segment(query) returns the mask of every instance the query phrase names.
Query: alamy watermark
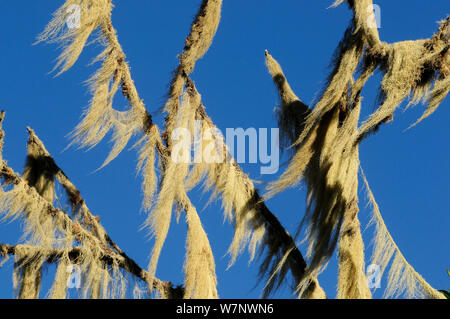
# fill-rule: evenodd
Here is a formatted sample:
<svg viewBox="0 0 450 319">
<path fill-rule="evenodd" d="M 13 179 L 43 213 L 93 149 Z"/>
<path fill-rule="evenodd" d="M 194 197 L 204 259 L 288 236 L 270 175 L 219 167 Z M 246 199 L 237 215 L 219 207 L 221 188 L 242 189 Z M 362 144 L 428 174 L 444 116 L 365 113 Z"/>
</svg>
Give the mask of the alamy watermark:
<svg viewBox="0 0 450 319">
<path fill-rule="evenodd" d="M 66 23 L 67 27 L 71 30 L 80 28 L 81 24 L 81 7 L 78 5 L 73 4 L 67 7 L 66 14 L 68 14 L 68 18 L 66 19 Z"/>
<path fill-rule="evenodd" d="M 66 12 L 68 15 L 66 22 L 68 29 L 76 29 L 80 28 L 81 24 L 81 6 L 74 4 L 68 6 Z M 381 7 L 376 4 L 372 4 L 367 7 L 367 13 L 373 12 L 374 14 L 369 16 L 367 24 L 370 28 L 381 28 Z"/>
<path fill-rule="evenodd" d="M 367 24 L 369 28 L 375 28 L 380 29 L 381 27 L 381 8 L 379 5 L 375 4 L 371 5 L 370 4 L 367 8 L 367 12 L 369 13 L 373 12 L 373 14 L 368 17 L 368 19 Z"/>
<path fill-rule="evenodd" d="M 367 282 L 370 289 L 377 289 L 381 287 L 381 267 L 376 264 L 372 264 L 367 267 L 366 277 L 367 275 Z"/>
<path fill-rule="evenodd" d="M 279 159 L 280 155 L 279 146 L 279 128 L 270 128 L 270 142 L 268 134 L 269 129 L 265 128 L 248 128 L 245 130 L 242 128 L 227 128 L 225 137 L 219 129 L 215 128 L 202 129 L 203 121 L 197 120 L 194 125 L 194 137 L 188 128 L 175 128 L 171 136 L 173 144 L 171 158 L 176 163 L 186 163 L 190 164 L 195 163 L 229 163 L 235 160 L 238 163 L 249 163 L 256 164 L 258 162 L 266 166 L 261 166 L 260 171 L 261 174 L 274 174 L 278 172 L 279 168 Z"/>
<path fill-rule="evenodd" d="M 79 289 L 81 285 L 81 269 L 79 265 L 71 264 L 69 266 L 68 264 L 66 271 L 69 275 L 67 279 L 67 288 L 70 289 Z"/>
</svg>

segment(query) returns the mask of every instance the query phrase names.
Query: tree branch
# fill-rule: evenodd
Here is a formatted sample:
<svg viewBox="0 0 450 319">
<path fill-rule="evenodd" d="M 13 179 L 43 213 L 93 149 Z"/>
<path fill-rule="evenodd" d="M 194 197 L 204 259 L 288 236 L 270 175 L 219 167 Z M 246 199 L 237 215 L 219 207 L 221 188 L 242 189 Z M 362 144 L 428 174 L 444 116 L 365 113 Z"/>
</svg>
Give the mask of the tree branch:
<svg viewBox="0 0 450 319">
<path fill-rule="evenodd" d="M 178 298 L 183 289 L 180 287 L 174 288 L 170 282 L 164 282 L 156 278 L 152 277 L 133 260 L 129 257 L 115 244 L 96 218 L 92 216 L 84 201 L 81 197 L 80 193 L 63 172 L 56 164 L 46 149 L 44 145 L 35 134 L 32 129 L 27 128 L 30 135 L 29 143 L 35 143 L 47 157 L 48 162 L 57 169 L 56 177 L 71 195 L 76 195 L 78 199 L 77 204 L 81 204 L 81 208 L 83 211 L 83 217 L 93 225 L 97 231 L 97 236 L 96 236 L 79 224 L 74 222 L 65 212 L 57 209 L 37 192 L 35 188 L 31 187 L 2 160 L 0 174 L 4 179 L 7 184 L 23 185 L 27 194 L 34 196 L 46 204 L 46 213 L 50 214 L 55 218 L 59 219 L 67 231 L 72 234 L 81 242 L 87 242 L 92 245 L 100 247 L 102 254 L 102 260 L 107 261 L 111 265 L 113 261 L 117 261 L 120 267 L 147 283 L 152 282 L 154 288 L 161 292 L 161 294 L 165 296 Z M 0 253 L 4 254 L 13 254 L 15 250 L 15 246 L 5 245 L 0 245 Z M 4 116 L 4 112 L 0 112 L 0 145 L 3 145 L 4 132 L 1 126 Z M 63 250 L 54 250 L 50 254 L 55 260 L 62 255 Z M 75 256 L 81 251 L 75 248 L 70 252 Z M 99 238 L 98 234 L 104 235 Z M 107 245 L 110 244 L 112 248 Z"/>
<path fill-rule="evenodd" d="M 35 143 L 45 155 L 48 162 L 55 167 L 56 174 L 55 178 L 59 181 L 66 191 L 73 207 L 79 207 L 84 219 L 85 223 L 94 227 L 94 232 L 105 245 L 108 244 L 122 257 L 119 264 L 123 268 L 137 277 L 149 283 L 149 274 L 144 270 L 131 258 L 114 242 L 101 224 L 98 218 L 93 216 L 86 204 L 85 200 L 81 197 L 81 193 L 70 180 L 60 167 L 58 167 L 54 160 L 46 149 L 43 143 L 31 128 L 27 127 L 29 135 L 29 143 Z M 153 286 L 159 290 L 164 287 L 165 295 L 176 296 L 181 288 L 176 288 L 177 292 L 169 282 L 163 282 L 156 278 L 153 281 Z M 111 255 L 105 255 L 105 258 L 118 258 Z"/>
<path fill-rule="evenodd" d="M 280 248 L 283 255 L 287 258 L 286 260 L 289 265 L 297 287 L 307 271 L 308 267 L 306 262 L 298 248 L 294 240 L 287 230 L 283 227 L 275 215 L 269 209 L 262 198 L 258 193 L 252 181 L 242 170 L 235 160 L 232 162 L 242 177 L 246 189 L 251 190 L 249 193 L 254 196 L 247 198 L 247 203 L 248 210 L 255 208 L 258 213 L 257 217 L 262 218 L 269 239 L 275 239 L 280 242 Z M 306 296 L 313 298 L 326 298 L 325 293 L 319 284 L 317 278 L 312 278 L 311 282 L 306 290 Z M 213 121 L 207 114 L 205 108 L 200 99 L 198 107 L 201 119 L 206 121 L 211 127 L 215 127 Z M 193 81 L 188 77 L 187 83 L 188 91 L 200 96 Z M 258 224 L 256 222 L 254 226 Z"/>
<path fill-rule="evenodd" d="M 56 263 L 67 253 L 71 262 L 74 264 L 78 264 L 82 255 L 82 249 L 77 247 L 73 248 L 68 252 L 61 249 L 56 249 L 46 250 L 42 247 L 25 245 L 15 245 L 1 244 L 0 242 L 0 256 L 5 258 L 9 255 L 14 255 L 17 248 L 24 247 L 40 252 L 46 256 L 46 263 L 53 264 L 51 263 Z M 119 267 L 145 282 L 149 282 L 149 276 L 148 272 L 137 265 L 133 260 L 125 258 L 114 253 L 110 254 L 105 252 L 99 257 L 100 260 L 108 265 L 118 264 Z M 173 287 L 172 282 L 165 282 L 153 277 L 153 282 L 154 288 L 161 292 L 170 299 L 173 298 L 181 298 L 184 289 L 181 287 Z"/>
</svg>

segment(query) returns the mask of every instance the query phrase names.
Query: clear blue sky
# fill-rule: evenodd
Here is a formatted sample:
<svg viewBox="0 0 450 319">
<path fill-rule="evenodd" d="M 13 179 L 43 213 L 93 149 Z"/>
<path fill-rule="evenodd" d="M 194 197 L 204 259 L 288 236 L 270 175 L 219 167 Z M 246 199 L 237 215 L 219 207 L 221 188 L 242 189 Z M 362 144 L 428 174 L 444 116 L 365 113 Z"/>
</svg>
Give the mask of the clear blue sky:
<svg viewBox="0 0 450 319">
<path fill-rule="evenodd" d="M 135 171 L 136 155 L 134 151 L 124 152 L 107 167 L 96 173 L 92 173 L 103 161 L 109 149 L 107 141 L 88 153 L 72 148 L 62 152 L 69 142 L 67 135 L 79 121 L 83 108 L 88 105 L 90 94 L 83 83 L 100 65 L 87 66 L 101 48 L 97 45 L 88 46 L 73 69 L 57 78 L 48 74 L 59 52 L 55 45 L 32 45 L 37 34 L 42 30 L 62 1 L 33 1 L 0 1 L 0 107 L 6 110 L 4 157 L 17 172 L 23 169 L 26 152 L 26 125 L 33 127 L 56 160 L 81 191 L 93 213 L 101 216 L 101 220 L 113 239 L 131 256 L 146 268 L 153 242 L 147 239 L 145 231 L 138 231 L 146 216 L 140 210 L 141 201 L 140 180 Z M 307 103 L 313 102 L 324 81 L 331 56 L 351 17 L 346 5 L 333 9 L 326 9 L 332 1 L 265 0 L 227 1 L 223 5 L 222 22 L 210 51 L 199 63 L 192 77 L 196 82 L 210 116 L 221 129 L 240 127 L 270 128 L 276 126 L 273 109 L 277 102 L 277 95 L 264 64 L 264 50 L 268 49 L 282 65 L 293 89 Z M 384 126 L 379 133 L 366 141 L 361 148 L 361 162 L 391 233 L 405 256 L 418 272 L 436 288 L 443 289 L 450 286 L 446 270 L 450 265 L 448 230 L 450 225 L 449 215 L 450 147 L 449 137 L 450 101 L 447 97 L 435 114 L 411 130 L 403 131 L 418 118 L 424 109 L 421 105 L 404 112 L 399 111 L 393 123 Z M 129 0 L 114 1 L 113 22 L 128 58 L 136 85 L 150 112 L 155 111 L 163 104 L 169 81 L 200 1 L 172 1 Z M 202 210 L 207 196 L 201 198 L 194 193 L 205 228 L 209 236 L 216 257 L 219 295 L 224 298 L 256 298 L 260 296 L 261 284 L 256 287 L 258 261 L 248 265 L 248 254 L 242 255 L 235 266 L 226 271 L 229 260 L 226 252 L 232 238 L 232 227 L 224 221 L 219 202 Z M 446 17 L 450 10 L 448 0 L 423 1 L 419 0 L 377 0 L 382 10 L 380 35 L 383 41 L 390 42 L 430 37 L 438 27 L 436 22 Z M 160 261 L 157 276 L 181 285 L 186 227 L 184 221 L 173 223 Z M 279 195 L 267 204 L 292 234 L 304 212 L 304 189 L 293 189 Z M 326 272 L 318 278 L 330 297 L 335 297 L 336 277 L 336 259 L 334 255 Z M 12 261 L 0 269 L 0 298 L 12 297 Z M 20 236 L 20 223 L 0 225 L 0 242 L 14 244 Z M 378 76 L 371 80 L 364 92 L 364 117 L 374 110 Z M 278 176 L 260 176 L 258 164 L 247 164 L 242 167 L 252 178 L 265 181 L 273 180 Z M 361 220 L 365 225 L 370 215 L 361 191 Z M 290 290 L 286 288 L 275 294 L 276 298 L 291 298 Z M 366 243 L 370 242 L 371 228 L 364 231 Z M 126 102 L 119 98 L 115 104 L 121 108 Z M 371 247 L 367 247 L 366 255 L 370 255 Z M 50 268 L 47 276 L 54 276 Z"/>
</svg>

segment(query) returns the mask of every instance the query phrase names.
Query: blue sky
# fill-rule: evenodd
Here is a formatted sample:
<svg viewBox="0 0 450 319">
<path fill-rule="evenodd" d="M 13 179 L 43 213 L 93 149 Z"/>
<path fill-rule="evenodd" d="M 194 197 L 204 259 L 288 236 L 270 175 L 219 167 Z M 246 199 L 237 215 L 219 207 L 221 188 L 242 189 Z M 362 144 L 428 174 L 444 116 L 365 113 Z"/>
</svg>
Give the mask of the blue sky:
<svg viewBox="0 0 450 319">
<path fill-rule="evenodd" d="M 146 216 L 140 212 L 141 201 L 140 178 L 136 174 L 136 155 L 134 151 L 125 151 L 107 167 L 93 174 L 106 157 L 109 147 L 106 141 L 89 152 L 72 148 L 62 152 L 69 142 L 67 136 L 80 119 L 83 108 L 88 105 L 90 94 L 83 83 L 100 65 L 88 65 L 101 49 L 100 45 L 91 45 L 84 51 L 76 65 L 68 72 L 56 78 L 49 74 L 59 52 L 55 45 L 32 45 L 37 34 L 42 30 L 62 1 L 27 1 L 23 3 L 2 0 L 0 4 L 0 94 L 0 108 L 6 110 L 4 159 L 17 171 L 22 171 L 26 153 L 26 125 L 31 126 L 43 141 L 57 162 L 78 187 L 94 214 L 98 215 L 113 239 L 142 266 L 146 266 L 152 246 L 144 231 L 138 231 Z M 241 127 L 268 128 L 277 127 L 273 109 L 278 102 L 276 92 L 264 64 L 264 49 L 268 50 L 282 65 L 292 87 L 305 103 L 312 103 L 324 83 L 332 54 L 352 15 L 345 5 L 328 10 L 331 0 L 307 1 L 285 0 L 224 1 L 221 25 L 209 52 L 198 64 L 192 76 L 201 94 L 210 116 L 220 129 Z M 450 103 L 448 97 L 433 115 L 411 130 L 404 130 L 423 113 L 423 106 L 419 105 L 404 112 L 398 111 L 394 122 L 384 127 L 361 146 L 361 162 L 389 229 L 405 256 L 418 272 L 436 288 L 443 289 L 450 286 L 446 270 L 450 265 L 448 233 L 450 224 L 449 212 L 450 148 L 449 135 Z M 149 111 L 154 112 L 163 104 L 169 81 L 200 1 L 165 0 L 114 1 L 113 22 L 128 59 L 136 86 Z M 232 227 L 225 221 L 218 202 L 203 209 L 207 196 L 195 191 L 193 195 L 216 257 L 219 295 L 223 298 L 258 298 L 263 285 L 257 281 L 258 261 L 248 264 L 248 256 L 245 252 L 233 267 L 227 270 L 229 258 L 226 253 L 232 238 Z M 399 1 L 377 0 L 381 10 L 381 39 L 388 42 L 428 38 L 436 31 L 438 21 L 446 17 L 450 8 L 447 0 L 419 1 Z M 157 275 L 176 284 L 182 284 L 186 226 L 182 219 L 179 224 L 173 223 L 161 257 Z M 285 191 L 269 201 L 268 205 L 290 232 L 294 234 L 305 208 L 304 188 Z M 325 272 L 318 279 L 330 297 L 335 297 L 337 269 L 335 255 Z M 371 79 L 364 91 L 363 119 L 374 110 L 379 75 Z M 0 298 L 12 298 L 12 261 L 0 269 Z M 20 236 L 20 222 L 0 225 L 0 242 L 14 244 Z M 243 169 L 254 179 L 264 181 L 275 180 L 278 175 L 260 176 L 259 164 L 244 164 Z M 361 222 L 366 225 L 370 215 L 363 192 L 360 193 Z M 369 245 L 372 231 L 369 227 L 363 234 L 366 241 L 366 255 L 370 256 L 371 249 Z M 292 298 L 287 286 L 274 295 L 278 298 Z M 119 108 L 127 104 L 121 97 L 115 103 Z M 54 276 L 50 267 L 47 278 Z"/>
</svg>

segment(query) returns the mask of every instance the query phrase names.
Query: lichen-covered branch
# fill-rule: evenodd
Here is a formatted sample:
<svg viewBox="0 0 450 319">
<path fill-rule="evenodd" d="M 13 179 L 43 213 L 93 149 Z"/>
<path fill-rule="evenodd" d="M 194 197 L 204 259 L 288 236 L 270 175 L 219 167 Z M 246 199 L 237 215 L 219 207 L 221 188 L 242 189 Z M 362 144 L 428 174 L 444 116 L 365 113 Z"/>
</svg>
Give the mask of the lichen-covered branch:
<svg viewBox="0 0 450 319">
<path fill-rule="evenodd" d="M 34 254 L 40 253 L 42 255 L 46 256 L 45 262 L 49 264 L 57 263 L 67 254 L 70 260 L 73 264 L 77 264 L 81 262 L 83 252 L 83 248 L 75 247 L 67 251 L 59 249 L 52 249 L 48 251 L 44 251 L 42 247 L 25 245 L 9 245 L 0 243 L 0 253 L 1 257 L 6 258 L 10 255 L 15 255 L 17 251 L 22 250 L 33 251 Z M 112 265 L 116 263 L 124 270 L 145 282 L 150 282 L 150 277 L 148 272 L 140 267 L 132 260 L 116 254 L 112 254 L 104 253 L 99 258 L 108 265 Z M 175 287 L 169 282 L 165 282 L 153 277 L 152 281 L 155 289 L 168 298 L 181 298 L 183 291 L 183 287 Z"/>
<path fill-rule="evenodd" d="M 292 237 L 281 224 L 274 214 L 270 211 L 263 200 L 259 195 L 253 183 L 234 160 L 229 157 L 229 151 L 225 149 L 223 158 L 227 160 L 222 163 L 207 164 L 203 163 L 192 170 L 194 177 L 203 175 L 198 170 L 204 170 L 207 175 L 207 186 L 213 189 L 213 195 L 221 195 L 225 213 L 229 214 L 233 209 L 235 214 L 234 219 L 235 235 L 229 251 L 232 257 L 232 263 L 247 241 L 252 236 L 248 249 L 253 257 L 258 244 L 262 243 L 259 249 L 262 254 L 267 249 L 266 256 L 260 267 L 260 276 L 269 278 L 264 290 L 264 298 L 268 296 L 274 289 L 280 286 L 285 277 L 287 270 L 290 270 L 294 278 L 295 288 L 304 277 L 308 267 L 301 253 Z M 198 119 L 204 121 L 203 127 L 214 130 L 216 126 L 206 113 L 206 109 L 201 101 L 201 97 L 192 81 L 188 77 L 187 82 L 187 91 L 197 102 Z M 310 278 L 309 284 L 303 296 L 309 298 L 325 298 L 325 294 L 316 278 Z M 214 143 L 222 146 L 221 141 L 215 137 Z M 197 178 L 196 183 L 200 182 Z"/>
<path fill-rule="evenodd" d="M 303 112 L 292 116 L 291 122 L 281 121 L 283 131 L 287 132 L 296 148 L 287 169 L 278 180 L 268 187 L 268 196 L 272 196 L 285 189 L 296 185 L 304 179 L 308 188 L 307 211 L 300 225 L 308 228 L 309 251 L 307 256 L 311 258 L 309 273 L 318 274 L 325 268 L 337 245 L 339 246 L 339 271 L 338 298 L 371 298 L 364 272 L 364 250 L 358 217 L 357 198 L 359 156 L 358 151 L 359 143 L 382 124 L 392 121 L 394 113 L 402 101 L 412 94 L 410 104 L 416 104 L 424 99 L 427 103 L 427 109 L 419 121 L 435 111 L 450 89 L 448 77 L 449 45 L 449 31 L 450 19 L 442 21 L 437 33 L 429 40 L 408 41 L 389 44 L 380 40 L 373 12 L 372 0 L 346 0 L 353 13 L 353 18 L 334 54 L 332 71 L 318 101 L 311 108 L 306 117 Z M 381 84 L 381 106 L 358 128 L 361 104 L 361 92 L 365 84 L 377 68 L 385 74 Z M 278 63 L 266 52 L 267 65 L 277 87 L 283 105 L 299 100 L 291 90 Z M 397 282 L 402 280 L 402 276 L 390 278 Z M 334 5 L 340 5 L 345 0 L 337 0 Z M 302 282 L 301 290 L 306 286 Z"/>
<path fill-rule="evenodd" d="M 171 284 L 152 277 L 133 260 L 124 253 L 112 240 L 101 225 L 98 219 L 93 216 L 82 199 L 80 193 L 54 161 L 42 143 L 32 129 L 28 128 L 29 136 L 29 156 L 41 156 L 33 159 L 39 163 L 27 161 L 28 165 L 27 176 L 35 175 L 38 168 L 51 171 L 66 189 L 69 197 L 73 201 L 75 194 L 78 199 L 76 205 L 81 205 L 82 213 L 84 221 L 83 225 L 74 221 L 64 212 L 55 208 L 49 200 L 41 195 L 37 189 L 24 180 L 7 165 L 5 161 L 1 162 L 1 176 L 6 184 L 13 185 L 13 189 L 1 194 L 2 211 L 8 211 L 6 218 L 17 218 L 22 215 L 27 222 L 27 232 L 32 235 L 32 241 L 38 246 L 22 245 L 16 246 L 0 245 L 0 253 L 5 257 L 10 254 L 16 254 L 16 264 L 15 277 L 20 288 L 19 298 L 38 298 L 39 286 L 33 283 L 40 281 L 42 263 L 61 261 L 66 257 L 71 260 L 79 256 L 80 263 L 85 262 L 86 254 L 93 254 L 99 259 L 96 261 L 112 266 L 116 265 L 131 274 L 149 284 L 151 282 L 154 288 L 164 297 L 179 297 L 182 288 L 173 288 Z M 60 246 L 60 239 L 52 237 L 51 232 L 46 233 L 39 223 L 48 219 L 67 238 L 61 238 L 65 243 L 63 248 L 52 248 L 52 246 Z M 72 237 L 84 245 L 76 249 L 71 247 Z M 0 143 L 3 143 L 4 131 L 0 129 Z M 64 293 L 58 297 L 64 297 Z M 95 255 L 96 250 L 100 253 Z"/>
</svg>

